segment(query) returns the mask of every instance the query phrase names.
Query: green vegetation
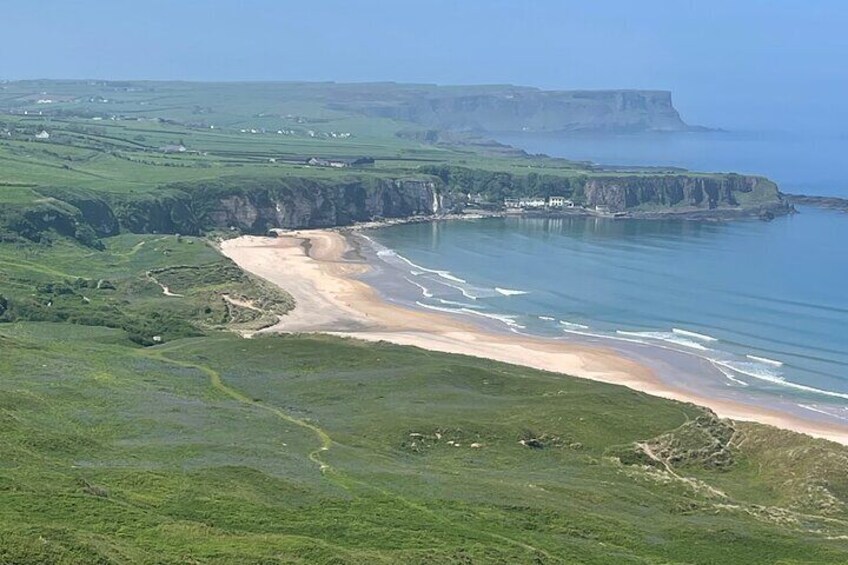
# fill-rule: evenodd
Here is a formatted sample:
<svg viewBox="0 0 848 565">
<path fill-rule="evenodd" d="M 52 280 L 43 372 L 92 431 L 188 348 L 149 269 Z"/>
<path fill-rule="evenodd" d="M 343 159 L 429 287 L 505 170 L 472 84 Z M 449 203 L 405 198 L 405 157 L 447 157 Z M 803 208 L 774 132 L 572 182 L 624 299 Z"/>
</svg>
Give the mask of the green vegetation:
<svg viewBox="0 0 848 565">
<path fill-rule="evenodd" d="M 764 206 L 780 204 L 776 188 L 769 183 L 727 184 L 728 175 L 700 175 L 671 170 L 602 171 L 583 163 L 526 154 L 461 133 L 442 136 L 419 123 L 375 115 L 373 103 L 406 104 L 418 89 L 393 85 L 237 84 L 69 81 L 26 81 L 0 84 L 0 232 L 37 241 L 54 231 L 96 248 L 98 239 L 121 232 L 201 234 L 211 229 L 231 229 L 260 234 L 270 227 L 311 227 L 344 224 L 381 217 L 397 217 L 433 212 L 433 191 L 444 197 L 442 210 L 461 208 L 467 196 L 499 205 L 506 196 L 559 194 L 594 206 L 614 197 L 629 208 L 643 201 L 661 208 L 675 204 L 708 206 Z M 594 179 L 619 179 L 626 185 L 641 185 L 627 199 L 603 194 L 589 202 L 586 197 L 587 181 Z M 708 199 L 700 192 L 664 188 L 667 176 L 709 177 L 715 185 Z M 412 188 L 402 188 L 408 180 L 424 182 Z M 463 97 L 465 88 L 444 90 Z M 313 156 L 325 165 L 307 164 Z"/>
<path fill-rule="evenodd" d="M 0 563 L 698 563 L 843 563 L 848 561 L 848 449 L 759 425 L 719 421 L 705 410 L 611 386 L 475 359 L 318 336 L 242 336 L 273 323 L 293 306 L 289 295 L 240 271 L 200 235 L 214 228 L 260 231 L 276 221 L 296 225 L 330 225 L 383 214 L 423 213 L 434 199 L 472 191 L 494 198 L 523 193 L 580 195 L 586 179 L 611 178 L 578 164 L 467 145 L 428 145 L 400 132 L 410 125 L 340 109 L 314 85 L 299 86 L 304 95 L 287 97 L 292 85 L 243 85 L 237 98 L 228 84 L 33 82 L 0 85 L 0 151 L 0 509 Z M 375 164 L 337 169 L 304 165 L 310 156 L 332 159 L 374 156 Z"/>
<path fill-rule="evenodd" d="M 0 294 L 3 298 L 0 321 L 44 321 L 119 328 L 125 331 L 131 341 L 143 345 L 152 345 L 184 337 L 201 335 L 208 330 L 221 328 L 251 330 L 271 325 L 293 306 L 291 298 L 266 282 L 249 276 L 211 249 L 203 240 L 173 236 L 145 237 L 126 235 L 108 239 L 103 251 L 93 250 L 61 240 L 51 245 L 24 243 L 0 246 Z"/>
<path fill-rule="evenodd" d="M 157 563 L 379 562 L 706 563 L 841 563 L 848 559 L 848 449 L 764 426 L 719 421 L 701 409 L 620 388 L 492 362 L 401 347 L 314 336 L 242 338 L 227 329 L 245 329 L 269 322 L 245 304 L 282 313 L 289 299 L 238 271 L 201 240 L 187 237 L 122 235 L 105 239 L 102 251 L 59 237 L 49 244 L 0 243 L 0 378 L 0 563 L 153 562 Z"/>
</svg>

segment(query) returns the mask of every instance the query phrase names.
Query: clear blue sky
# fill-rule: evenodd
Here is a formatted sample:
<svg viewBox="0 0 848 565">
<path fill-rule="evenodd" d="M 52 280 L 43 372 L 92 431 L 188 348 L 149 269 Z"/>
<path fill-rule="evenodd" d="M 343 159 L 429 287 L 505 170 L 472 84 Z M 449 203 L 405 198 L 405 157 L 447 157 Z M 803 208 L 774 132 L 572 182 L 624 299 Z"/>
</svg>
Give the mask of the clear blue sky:
<svg viewBox="0 0 848 565">
<path fill-rule="evenodd" d="M 0 10 L 0 78 L 133 78 L 203 80 L 304 80 L 433 82 L 438 83 L 511 83 L 551 88 L 655 88 L 672 90 L 678 107 L 689 122 L 734 128 L 826 128 L 848 134 L 848 0 L 638 0 L 514 0 L 393 0 L 303 0 L 296 2 L 277 0 L 3 0 Z"/>
</svg>

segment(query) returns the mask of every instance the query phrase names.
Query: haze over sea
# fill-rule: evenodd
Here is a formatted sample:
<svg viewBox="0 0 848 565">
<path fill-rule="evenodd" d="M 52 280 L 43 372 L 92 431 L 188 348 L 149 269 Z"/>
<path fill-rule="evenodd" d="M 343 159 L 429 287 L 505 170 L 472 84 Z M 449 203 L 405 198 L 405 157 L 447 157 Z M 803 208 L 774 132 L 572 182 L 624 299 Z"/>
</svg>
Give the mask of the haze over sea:
<svg viewBox="0 0 848 565">
<path fill-rule="evenodd" d="M 441 309 L 500 323 L 513 331 L 597 341 L 610 344 L 650 344 L 695 356 L 709 369 L 711 384 L 735 388 L 744 394 L 779 395 L 805 410 L 820 411 L 848 420 L 848 213 L 802 207 L 799 214 L 765 222 L 757 220 L 725 222 L 614 220 L 587 218 L 536 219 L 512 218 L 395 226 L 368 232 L 381 248 L 379 255 L 402 274 L 403 283 L 391 288 L 393 293 L 422 307 Z M 783 191 L 848 196 L 848 139 L 808 138 L 786 134 L 762 135 L 709 132 L 685 134 L 586 137 L 514 136 L 503 141 L 534 152 L 610 164 L 673 165 L 699 170 L 761 173 L 777 181 Z"/>
</svg>

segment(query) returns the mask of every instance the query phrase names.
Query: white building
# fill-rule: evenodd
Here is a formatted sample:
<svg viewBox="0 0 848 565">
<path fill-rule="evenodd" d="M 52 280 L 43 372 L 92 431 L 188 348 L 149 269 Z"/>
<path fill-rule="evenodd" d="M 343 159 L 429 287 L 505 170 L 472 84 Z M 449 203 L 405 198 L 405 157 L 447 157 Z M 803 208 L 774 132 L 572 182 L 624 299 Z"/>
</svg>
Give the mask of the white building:
<svg viewBox="0 0 848 565">
<path fill-rule="evenodd" d="M 549 199 L 548 204 L 550 207 L 567 208 L 572 208 L 575 206 L 573 201 L 565 198 L 564 196 L 552 196 Z"/>
<path fill-rule="evenodd" d="M 530 198 L 523 198 L 519 199 L 519 207 L 526 208 L 541 208 L 545 207 L 547 203 L 545 199 L 537 197 Z"/>
<path fill-rule="evenodd" d="M 50 138 L 50 134 L 47 131 L 43 130 L 42 131 L 36 134 L 35 137 L 37 139 L 46 140 Z"/>
</svg>

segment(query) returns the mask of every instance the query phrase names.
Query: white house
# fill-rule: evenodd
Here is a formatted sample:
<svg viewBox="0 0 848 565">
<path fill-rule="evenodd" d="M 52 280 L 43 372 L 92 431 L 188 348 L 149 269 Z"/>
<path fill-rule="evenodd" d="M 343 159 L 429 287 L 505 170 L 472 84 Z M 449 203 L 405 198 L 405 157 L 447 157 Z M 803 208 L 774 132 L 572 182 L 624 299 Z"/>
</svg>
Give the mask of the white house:
<svg viewBox="0 0 848 565">
<path fill-rule="evenodd" d="M 42 131 L 36 134 L 35 137 L 37 139 L 45 140 L 50 138 L 50 134 L 47 131 L 43 130 Z"/>
<path fill-rule="evenodd" d="M 550 196 L 548 204 L 550 207 L 567 208 L 573 208 L 575 203 L 571 200 L 567 199 L 563 196 Z"/>
</svg>

